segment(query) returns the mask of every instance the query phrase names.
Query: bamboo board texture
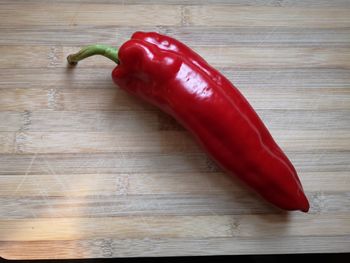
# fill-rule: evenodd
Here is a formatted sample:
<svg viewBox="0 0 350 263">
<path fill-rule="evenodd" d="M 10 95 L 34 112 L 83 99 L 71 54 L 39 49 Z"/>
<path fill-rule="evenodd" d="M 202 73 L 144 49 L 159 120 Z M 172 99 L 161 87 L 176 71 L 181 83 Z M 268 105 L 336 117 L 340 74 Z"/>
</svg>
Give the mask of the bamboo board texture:
<svg viewBox="0 0 350 263">
<path fill-rule="evenodd" d="M 117 257 L 332 252 L 350 252 L 350 2 L 345 0 L 329 1 L 238 0 L 198 1 L 175 0 L 127 1 L 98 0 L 62 1 L 2 1 L 0 8 L 0 257 L 15 259 Z M 272 207 L 238 182 L 224 174 L 201 150 L 186 131 L 171 118 L 153 107 L 118 90 L 111 81 L 112 62 L 100 57 L 88 59 L 73 69 L 67 68 L 65 57 L 86 44 L 101 43 L 119 46 L 136 30 L 156 31 L 176 37 L 193 48 L 228 77 L 246 96 L 295 165 L 311 203 L 309 214 L 298 212 L 284 213 Z"/>
</svg>

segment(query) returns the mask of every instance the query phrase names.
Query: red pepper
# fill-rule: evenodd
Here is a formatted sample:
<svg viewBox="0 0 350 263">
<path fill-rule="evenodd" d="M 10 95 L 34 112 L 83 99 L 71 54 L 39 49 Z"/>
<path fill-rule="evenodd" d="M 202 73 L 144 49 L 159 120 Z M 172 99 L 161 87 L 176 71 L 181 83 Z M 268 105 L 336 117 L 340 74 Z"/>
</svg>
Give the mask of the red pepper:
<svg viewBox="0 0 350 263">
<path fill-rule="evenodd" d="M 237 176 L 267 200 L 281 209 L 308 211 L 309 205 L 296 171 L 288 158 L 274 140 L 268 130 L 252 107 L 236 87 L 227 79 L 190 48 L 173 38 L 152 32 L 137 32 L 132 35 L 131 39 L 124 43 L 119 50 L 99 45 L 86 47 L 76 54 L 68 56 L 68 63 L 73 64 L 86 57 L 96 54 L 105 55 L 119 64 L 113 69 L 112 78 L 117 85 L 128 92 L 145 100 L 161 109 L 172 116 L 193 134 L 196 139 L 206 152 L 229 174 Z"/>
</svg>

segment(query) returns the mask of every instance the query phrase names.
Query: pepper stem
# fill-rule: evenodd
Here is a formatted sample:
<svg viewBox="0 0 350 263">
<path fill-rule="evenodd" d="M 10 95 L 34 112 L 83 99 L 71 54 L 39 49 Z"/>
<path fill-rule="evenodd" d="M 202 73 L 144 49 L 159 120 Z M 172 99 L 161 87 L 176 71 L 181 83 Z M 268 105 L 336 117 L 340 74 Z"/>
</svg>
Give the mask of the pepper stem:
<svg viewBox="0 0 350 263">
<path fill-rule="evenodd" d="M 118 49 L 104 45 L 100 45 L 99 44 L 95 45 L 92 45 L 82 48 L 79 52 L 74 54 L 70 54 L 67 58 L 68 63 L 71 65 L 76 65 L 79 61 L 91 56 L 96 55 L 101 55 L 106 57 L 119 64 L 118 53 Z"/>
</svg>

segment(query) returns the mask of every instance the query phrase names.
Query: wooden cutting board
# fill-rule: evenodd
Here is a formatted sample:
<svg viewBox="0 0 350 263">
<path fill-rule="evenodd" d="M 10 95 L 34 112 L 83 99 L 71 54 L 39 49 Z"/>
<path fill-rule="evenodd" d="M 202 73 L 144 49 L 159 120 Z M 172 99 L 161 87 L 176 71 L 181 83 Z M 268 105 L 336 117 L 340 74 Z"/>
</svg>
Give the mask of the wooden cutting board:
<svg viewBox="0 0 350 263">
<path fill-rule="evenodd" d="M 2 1 L 0 6 L 0 256 L 14 259 L 163 256 L 324 252 L 350 252 L 350 2 L 345 0 L 331 1 L 208 0 L 204 1 L 155 0 L 111 1 L 84 0 L 76 1 Z M 106 59 L 97 57 L 86 60 L 73 69 L 67 67 L 65 57 L 83 45 L 101 43 L 119 46 L 136 30 L 157 31 L 178 38 L 193 48 L 228 77 L 246 96 L 295 165 L 311 203 L 309 214 L 298 212 L 284 213 L 272 207 L 238 182 L 222 173 L 201 150 L 187 132 L 171 118 L 154 108 L 118 90 L 111 81 L 111 71 L 115 65 Z"/>
</svg>

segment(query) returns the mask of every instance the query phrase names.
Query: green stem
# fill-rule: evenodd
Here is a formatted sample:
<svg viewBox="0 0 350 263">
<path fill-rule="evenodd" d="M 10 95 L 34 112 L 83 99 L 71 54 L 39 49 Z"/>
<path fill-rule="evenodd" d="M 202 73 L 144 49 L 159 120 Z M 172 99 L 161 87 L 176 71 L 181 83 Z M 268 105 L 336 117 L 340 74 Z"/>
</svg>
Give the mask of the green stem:
<svg viewBox="0 0 350 263">
<path fill-rule="evenodd" d="M 106 57 L 119 64 L 118 53 L 118 49 L 114 48 L 104 45 L 91 45 L 81 49 L 78 53 L 72 54 L 70 54 L 67 58 L 68 63 L 71 65 L 76 65 L 79 61 L 91 56 L 96 55 L 101 55 Z"/>
</svg>

